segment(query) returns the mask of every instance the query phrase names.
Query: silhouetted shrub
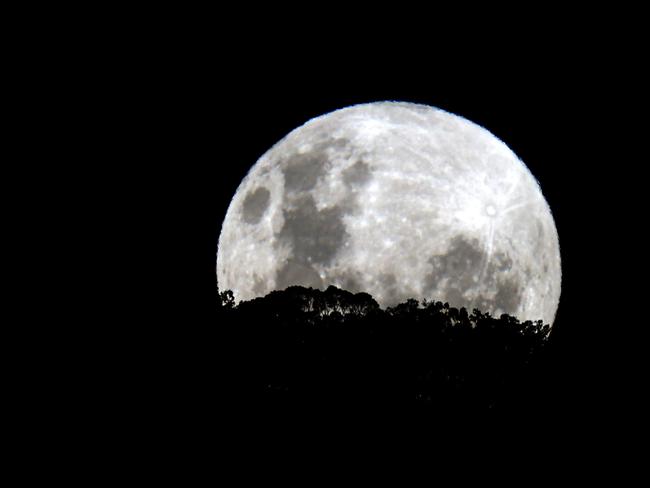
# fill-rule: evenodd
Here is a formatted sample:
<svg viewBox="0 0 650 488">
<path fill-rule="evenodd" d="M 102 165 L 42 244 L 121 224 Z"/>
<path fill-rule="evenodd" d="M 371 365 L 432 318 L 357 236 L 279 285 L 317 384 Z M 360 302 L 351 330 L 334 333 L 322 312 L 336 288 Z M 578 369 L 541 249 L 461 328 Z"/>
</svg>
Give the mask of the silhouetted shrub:
<svg viewBox="0 0 650 488">
<path fill-rule="evenodd" d="M 465 308 L 457 309 L 437 301 L 420 303 L 412 299 L 384 311 L 368 293 L 353 293 L 331 286 L 324 291 L 292 285 L 284 291 L 274 291 L 266 296 L 235 304 L 231 291 L 219 292 L 217 340 L 224 341 L 227 359 L 224 363 L 225 373 L 238 388 L 240 397 L 254 404 L 283 404 L 311 402 L 315 404 L 360 404 L 380 406 L 418 404 L 437 410 L 479 410 L 521 408 L 523 404 L 530 405 L 536 377 L 541 368 L 534 363 L 541 358 L 551 328 L 541 322 L 521 322 L 508 314 L 497 318 L 475 309 L 469 314 Z"/>
</svg>

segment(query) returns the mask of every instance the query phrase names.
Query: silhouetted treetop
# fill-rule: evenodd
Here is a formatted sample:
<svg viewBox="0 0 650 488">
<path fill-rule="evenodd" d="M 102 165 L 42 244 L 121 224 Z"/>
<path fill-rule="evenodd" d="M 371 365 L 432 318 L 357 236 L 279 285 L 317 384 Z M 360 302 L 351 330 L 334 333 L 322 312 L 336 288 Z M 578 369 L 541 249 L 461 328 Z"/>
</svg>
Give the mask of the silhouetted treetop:
<svg viewBox="0 0 650 488">
<path fill-rule="evenodd" d="M 236 305 L 231 291 L 218 292 L 219 330 L 232 355 L 232 375 L 246 371 L 241 387 L 260 401 L 377 402 L 390 403 L 415 402 L 440 408 L 483 409 L 498 406 L 505 408 L 519 398 L 536 371 L 534 362 L 542 357 L 551 327 L 540 321 L 521 321 L 506 314 L 496 318 L 475 308 L 471 314 L 464 308 L 457 309 L 439 301 L 419 301 L 411 299 L 383 310 L 369 293 L 354 293 L 331 286 L 324 290 L 293 286 Z"/>
</svg>

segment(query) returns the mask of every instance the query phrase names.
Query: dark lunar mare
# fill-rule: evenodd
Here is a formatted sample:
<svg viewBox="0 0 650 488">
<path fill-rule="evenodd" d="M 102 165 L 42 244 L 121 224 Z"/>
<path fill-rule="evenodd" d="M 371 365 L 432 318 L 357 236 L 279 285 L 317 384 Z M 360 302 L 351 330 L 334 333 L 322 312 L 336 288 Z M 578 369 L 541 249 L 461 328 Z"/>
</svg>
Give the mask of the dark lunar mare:
<svg viewBox="0 0 650 488">
<path fill-rule="evenodd" d="M 245 198 L 242 207 L 242 216 L 244 221 L 249 224 L 255 224 L 260 221 L 269 205 L 270 201 L 270 194 L 269 190 L 263 187 L 259 187 L 253 191 L 248 193 Z"/>
<path fill-rule="evenodd" d="M 340 139 L 331 139 L 317 143 L 311 151 L 301 154 L 297 153 L 292 155 L 287 159 L 282 171 L 284 176 L 285 190 L 282 203 L 284 223 L 278 235 L 278 245 L 289 245 L 292 251 L 290 259 L 277 271 L 275 289 L 283 289 L 292 285 L 300 285 L 321 288 L 326 285 L 316 271 L 315 265 L 330 266 L 350 235 L 345 230 L 344 215 L 354 211 L 356 206 L 356 201 L 348 199 L 338 205 L 318 210 L 314 198 L 310 193 L 325 175 L 330 164 L 327 149 L 331 147 L 342 150 L 350 146 L 350 141 Z M 344 172 L 343 179 L 346 185 L 356 187 L 366 184 L 371 178 L 370 168 L 366 162 L 359 160 Z M 340 276 L 349 288 L 358 288 L 357 278 L 351 276 Z"/>
<path fill-rule="evenodd" d="M 470 240 L 462 236 L 456 236 L 451 241 L 448 252 L 442 255 L 435 255 L 430 258 L 431 272 L 426 276 L 424 288 L 430 298 L 435 300 L 441 298 L 435 296 L 438 284 L 442 276 L 450 279 L 445 291 L 445 299 L 454 306 L 463 306 L 469 309 L 478 308 L 485 311 L 494 311 L 499 310 L 503 313 L 513 314 L 517 311 L 521 298 L 521 286 L 516 280 L 509 278 L 500 278 L 501 273 L 512 268 L 512 260 L 503 253 L 495 253 L 487 266 L 485 275 L 481 279 L 495 282 L 497 290 L 493 298 L 482 294 L 472 299 L 466 297 L 464 292 L 477 286 L 476 278 L 488 257 L 477 239 Z"/>
</svg>

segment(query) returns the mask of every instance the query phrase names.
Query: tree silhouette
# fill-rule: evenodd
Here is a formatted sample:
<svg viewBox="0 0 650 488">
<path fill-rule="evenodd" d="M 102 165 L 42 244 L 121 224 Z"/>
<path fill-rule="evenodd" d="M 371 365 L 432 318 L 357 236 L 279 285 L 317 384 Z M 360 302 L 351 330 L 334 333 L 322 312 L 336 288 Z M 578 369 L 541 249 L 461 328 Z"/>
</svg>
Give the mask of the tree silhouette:
<svg viewBox="0 0 650 488">
<path fill-rule="evenodd" d="M 226 373 L 239 390 L 239 395 L 250 400 L 251 404 L 360 404 L 378 406 L 418 404 L 435 411 L 473 411 L 521 408 L 522 402 L 533 403 L 530 393 L 534 391 L 536 377 L 543 368 L 538 364 L 543 358 L 550 327 L 540 321 L 521 322 L 516 318 L 505 314 L 497 318 L 475 309 L 470 313 L 464 308 L 457 309 L 446 303 L 411 299 L 385 310 L 367 293 L 354 293 L 331 286 L 324 290 L 293 286 L 236 305 L 231 291 L 218 292 L 218 338 L 227 344 Z"/>
</svg>

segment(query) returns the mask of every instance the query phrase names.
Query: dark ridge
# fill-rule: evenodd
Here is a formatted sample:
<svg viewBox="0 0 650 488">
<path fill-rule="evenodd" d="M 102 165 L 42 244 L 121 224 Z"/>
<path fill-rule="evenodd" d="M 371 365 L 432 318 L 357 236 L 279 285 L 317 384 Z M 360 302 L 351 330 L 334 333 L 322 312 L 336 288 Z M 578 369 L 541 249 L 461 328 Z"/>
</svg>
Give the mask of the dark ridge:
<svg viewBox="0 0 650 488">
<path fill-rule="evenodd" d="M 504 314 L 497 318 L 475 309 L 470 313 L 464 308 L 458 309 L 437 301 L 419 303 L 415 298 L 383 310 L 368 293 L 354 293 L 331 286 L 324 291 L 300 286 L 292 286 L 282 291 L 274 291 L 265 296 L 236 304 L 231 291 L 217 292 L 217 339 L 224 349 L 222 375 L 236 392 L 231 396 L 254 408 L 342 408 L 368 408 L 384 410 L 403 407 L 420 409 L 426 412 L 488 412 L 541 411 L 544 407 L 544 359 L 551 328 L 541 321 L 520 322 L 517 318 Z"/>
</svg>

